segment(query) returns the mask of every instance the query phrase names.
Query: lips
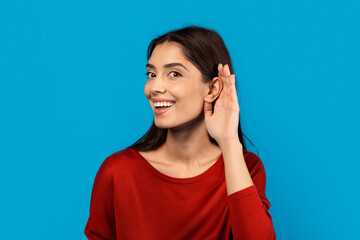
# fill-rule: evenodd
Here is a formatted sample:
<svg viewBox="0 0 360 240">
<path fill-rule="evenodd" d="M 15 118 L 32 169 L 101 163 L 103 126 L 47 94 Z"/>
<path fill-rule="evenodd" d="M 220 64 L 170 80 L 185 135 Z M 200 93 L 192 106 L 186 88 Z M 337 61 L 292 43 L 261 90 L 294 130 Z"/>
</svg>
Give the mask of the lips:
<svg viewBox="0 0 360 240">
<path fill-rule="evenodd" d="M 174 102 L 176 101 L 161 98 L 155 98 L 151 99 L 153 102 Z"/>
<path fill-rule="evenodd" d="M 159 115 L 163 114 L 168 111 L 172 108 L 173 108 L 175 104 L 171 105 L 173 106 L 166 107 L 162 107 L 158 108 L 154 107 L 154 111 L 155 115 Z"/>
</svg>

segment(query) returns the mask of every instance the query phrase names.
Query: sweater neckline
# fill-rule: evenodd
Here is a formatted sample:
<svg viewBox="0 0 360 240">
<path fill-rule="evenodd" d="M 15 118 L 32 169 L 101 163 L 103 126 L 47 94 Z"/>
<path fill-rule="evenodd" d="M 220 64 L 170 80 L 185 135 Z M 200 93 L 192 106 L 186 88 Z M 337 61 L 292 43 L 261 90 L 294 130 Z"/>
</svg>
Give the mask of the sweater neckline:
<svg viewBox="0 0 360 240">
<path fill-rule="evenodd" d="M 203 172 L 198 175 L 192 177 L 186 178 L 178 178 L 167 175 L 163 173 L 158 170 L 152 165 L 150 164 L 148 160 L 143 157 L 138 151 L 132 148 L 129 148 L 137 157 L 149 171 L 158 177 L 166 181 L 176 183 L 190 183 L 199 181 L 203 179 L 214 172 L 217 169 L 224 165 L 223 158 L 223 154 L 221 153 L 218 159 L 207 169 Z"/>
</svg>

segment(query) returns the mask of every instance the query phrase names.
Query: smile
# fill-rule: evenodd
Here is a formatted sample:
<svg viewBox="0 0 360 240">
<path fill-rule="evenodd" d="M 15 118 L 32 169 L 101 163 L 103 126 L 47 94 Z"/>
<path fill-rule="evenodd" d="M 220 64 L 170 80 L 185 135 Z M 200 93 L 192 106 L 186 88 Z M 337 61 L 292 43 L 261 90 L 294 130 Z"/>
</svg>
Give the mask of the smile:
<svg viewBox="0 0 360 240">
<path fill-rule="evenodd" d="M 164 104 L 160 103 L 154 103 L 154 112 L 157 116 L 158 115 L 162 114 L 166 112 L 170 109 L 176 104 L 174 103 L 168 103 Z"/>
</svg>

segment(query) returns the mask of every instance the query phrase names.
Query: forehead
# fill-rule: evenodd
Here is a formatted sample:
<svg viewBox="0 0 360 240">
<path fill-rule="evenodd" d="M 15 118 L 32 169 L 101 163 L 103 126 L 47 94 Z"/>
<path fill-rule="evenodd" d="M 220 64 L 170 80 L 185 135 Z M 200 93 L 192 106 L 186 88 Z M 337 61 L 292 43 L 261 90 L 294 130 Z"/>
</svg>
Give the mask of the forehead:
<svg viewBox="0 0 360 240">
<path fill-rule="evenodd" d="M 180 44 L 173 42 L 167 42 L 160 44 L 155 47 L 148 62 L 154 64 L 159 64 L 173 62 L 178 61 L 185 62 L 189 62 L 184 55 L 182 46 Z"/>
</svg>

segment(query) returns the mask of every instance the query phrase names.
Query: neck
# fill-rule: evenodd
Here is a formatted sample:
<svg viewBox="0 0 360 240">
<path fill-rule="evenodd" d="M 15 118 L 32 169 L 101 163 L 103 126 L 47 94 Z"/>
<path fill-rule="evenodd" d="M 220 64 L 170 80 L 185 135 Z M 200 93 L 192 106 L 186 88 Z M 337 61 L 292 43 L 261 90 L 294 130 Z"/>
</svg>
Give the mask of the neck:
<svg viewBox="0 0 360 240">
<path fill-rule="evenodd" d="M 215 155 L 219 157 L 221 153 L 221 149 L 215 144 L 210 141 L 203 117 L 202 118 L 200 114 L 199 118 L 193 120 L 178 127 L 168 129 L 167 137 L 166 141 L 161 148 L 163 148 L 163 152 L 169 161 L 173 164 L 178 164 L 185 165 L 189 166 L 202 164 L 209 161 L 211 157 Z"/>
</svg>

